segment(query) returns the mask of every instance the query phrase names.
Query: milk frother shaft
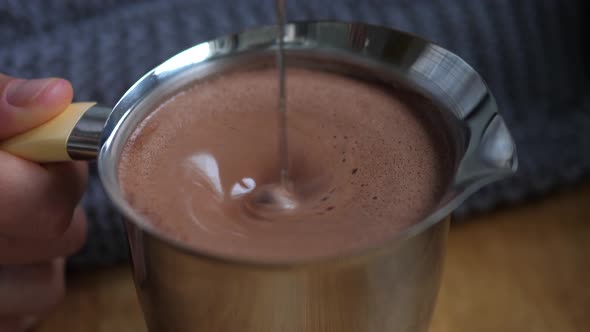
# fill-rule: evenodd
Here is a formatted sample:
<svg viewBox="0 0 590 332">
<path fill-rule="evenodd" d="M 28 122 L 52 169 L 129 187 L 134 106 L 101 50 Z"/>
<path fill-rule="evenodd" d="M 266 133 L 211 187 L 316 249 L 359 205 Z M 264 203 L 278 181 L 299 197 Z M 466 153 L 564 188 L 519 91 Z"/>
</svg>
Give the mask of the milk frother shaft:
<svg viewBox="0 0 590 332">
<path fill-rule="evenodd" d="M 31 130 L 0 143 L 0 150 L 31 161 L 43 163 L 76 160 L 88 160 L 97 158 L 100 145 L 100 140 L 104 126 L 111 112 L 111 108 L 97 105 L 93 102 L 81 102 L 72 104 L 59 115 L 47 122 Z"/>
</svg>

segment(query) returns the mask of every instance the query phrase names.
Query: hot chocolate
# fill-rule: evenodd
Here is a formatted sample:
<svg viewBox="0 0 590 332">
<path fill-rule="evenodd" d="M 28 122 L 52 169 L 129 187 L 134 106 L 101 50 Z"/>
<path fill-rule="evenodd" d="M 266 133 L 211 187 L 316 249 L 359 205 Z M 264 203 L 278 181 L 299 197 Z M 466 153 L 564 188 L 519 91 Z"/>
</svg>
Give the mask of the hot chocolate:
<svg viewBox="0 0 590 332">
<path fill-rule="evenodd" d="M 185 243 L 197 250 L 223 256 L 262 261 L 297 261 L 341 254 L 371 246 L 389 239 L 426 216 L 435 208 L 444 193 L 453 170 L 453 152 L 440 124 L 440 113 L 428 100 L 415 94 L 326 72 L 297 69 L 288 69 L 287 93 L 290 184 L 287 194 L 274 195 L 259 188 L 279 181 L 276 72 L 273 68 L 230 73 L 198 83 L 174 96 L 160 106 L 138 126 L 124 148 L 119 170 L 121 185 L 130 204 L 160 233 Z M 275 211 L 271 202 L 278 198 L 285 210 Z"/>
</svg>

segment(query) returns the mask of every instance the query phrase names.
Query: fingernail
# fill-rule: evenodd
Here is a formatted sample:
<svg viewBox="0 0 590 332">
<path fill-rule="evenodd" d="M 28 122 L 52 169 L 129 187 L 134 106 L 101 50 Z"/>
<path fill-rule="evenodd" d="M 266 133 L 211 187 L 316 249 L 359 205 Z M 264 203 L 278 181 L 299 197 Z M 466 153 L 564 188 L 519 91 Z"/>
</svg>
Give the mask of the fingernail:
<svg viewBox="0 0 590 332">
<path fill-rule="evenodd" d="M 17 80 L 15 80 L 8 85 L 6 92 L 6 98 L 8 103 L 16 107 L 23 107 L 30 104 L 45 90 L 58 81 L 57 79 L 50 78 L 46 79 Z"/>
</svg>

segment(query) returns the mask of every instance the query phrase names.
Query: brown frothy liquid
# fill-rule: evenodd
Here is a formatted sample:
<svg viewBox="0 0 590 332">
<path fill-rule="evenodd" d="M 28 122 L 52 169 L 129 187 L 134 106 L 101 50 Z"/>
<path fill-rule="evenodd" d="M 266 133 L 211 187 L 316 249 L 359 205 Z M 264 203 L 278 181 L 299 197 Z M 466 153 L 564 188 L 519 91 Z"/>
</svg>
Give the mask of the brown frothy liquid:
<svg viewBox="0 0 590 332">
<path fill-rule="evenodd" d="M 292 261 L 335 255 L 371 246 L 391 238 L 430 213 L 442 197 L 452 173 L 452 151 L 440 125 L 437 110 L 425 99 L 416 95 L 325 72 L 296 69 L 288 69 L 288 129 L 290 169 L 290 189 L 278 195 L 262 189 L 280 181 L 276 117 L 277 94 L 276 71 L 271 68 L 226 74 L 200 83 L 178 94 L 163 104 L 139 125 L 125 146 L 118 174 L 124 191 L 131 205 L 159 231 L 196 249 L 219 255 L 263 261 Z M 286 200 L 277 203 L 290 208 L 276 211 L 276 199 Z"/>
</svg>

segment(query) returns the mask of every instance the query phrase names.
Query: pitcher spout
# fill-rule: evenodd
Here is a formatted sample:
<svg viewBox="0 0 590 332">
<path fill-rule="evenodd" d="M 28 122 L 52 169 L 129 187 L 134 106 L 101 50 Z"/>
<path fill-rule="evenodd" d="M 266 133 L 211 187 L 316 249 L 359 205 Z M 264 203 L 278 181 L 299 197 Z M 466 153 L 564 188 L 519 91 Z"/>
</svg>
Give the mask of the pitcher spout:
<svg viewBox="0 0 590 332">
<path fill-rule="evenodd" d="M 502 116 L 496 112 L 486 112 L 486 108 L 496 108 L 493 100 L 490 96 L 488 101 L 483 104 L 479 112 L 474 112 L 469 118 L 465 119 L 470 137 L 467 149 L 458 167 L 454 181 L 455 188 L 464 191 L 474 192 L 487 184 L 513 175 L 518 167 L 518 161 L 516 145 Z"/>
<path fill-rule="evenodd" d="M 503 176 L 510 175 L 516 171 L 518 167 L 518 161 L 515 143 L 508 129 L 504 120 L 500 115 L 495 115 L 488 124 L 484 131 L 478 151 L 482 165 L 499 176 Z"/>
</svg>

